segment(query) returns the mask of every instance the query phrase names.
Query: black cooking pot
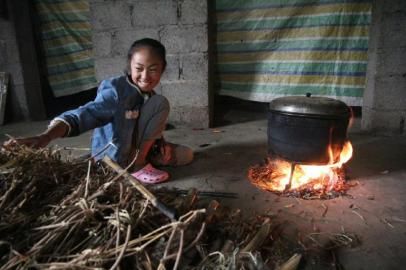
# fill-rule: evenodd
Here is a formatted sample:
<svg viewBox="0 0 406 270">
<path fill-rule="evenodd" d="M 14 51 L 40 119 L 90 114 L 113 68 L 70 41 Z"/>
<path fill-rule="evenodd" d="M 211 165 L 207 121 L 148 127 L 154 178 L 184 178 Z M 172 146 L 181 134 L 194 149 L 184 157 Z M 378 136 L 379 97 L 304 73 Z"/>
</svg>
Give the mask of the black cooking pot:
<svg viewBox="0 0 406 270">
<path fill-rule="evenodd" d="M 321 97 L 312 97 L 309 93 L 305 96 L 290 96 L 275 99 L 269 103 L 268 122 L 268 152 L 271 157 L 279 157 L 295 163 L 306 164 L 323 165 L 337 161 L 347 138 L 347 131 L 349 120 L 351 116 L 351 109 L 343 102 L 334 99 Z"/>
</svg>

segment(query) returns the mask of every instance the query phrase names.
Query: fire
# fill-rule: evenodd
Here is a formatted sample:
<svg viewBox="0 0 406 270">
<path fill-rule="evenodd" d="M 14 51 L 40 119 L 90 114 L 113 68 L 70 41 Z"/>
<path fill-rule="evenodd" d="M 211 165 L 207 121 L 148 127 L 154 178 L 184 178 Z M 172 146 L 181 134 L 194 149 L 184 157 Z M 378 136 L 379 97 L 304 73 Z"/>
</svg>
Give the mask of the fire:
<svg viewBox="0 0 406 270">
<path fill-rule="evenodd" d="M 286 191 L 299 190 L 303 188 L 315 190 L 321 190 L 328 191 L 332 190 L 340 179 L 341 166 L 352 158 L 353 150 L 351 143 L 348 140 L 344 145 L 337 162 L 321 166 L 311 165 L 301 165 L 297 164 L 292 167 L 292 163 L 282 160 L 271 160 L 270 163 L 260 170 L 251 169 L 249 175 L 251 181 L 258 186 L 267 190 L 283 192 Z M 291 176 L 292 170 L 294 175 Z"/>
</svg>

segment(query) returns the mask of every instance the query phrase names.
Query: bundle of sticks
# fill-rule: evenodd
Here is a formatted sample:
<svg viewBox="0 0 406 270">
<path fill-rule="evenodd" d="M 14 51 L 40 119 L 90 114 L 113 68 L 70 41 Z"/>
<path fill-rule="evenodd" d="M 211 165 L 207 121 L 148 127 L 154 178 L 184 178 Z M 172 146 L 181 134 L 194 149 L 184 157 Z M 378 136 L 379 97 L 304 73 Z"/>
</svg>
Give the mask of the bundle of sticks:
<svg viewBox="0 0 406 270">
<path fill-rule="evenodd" d="M 239 210 L 227 209 L 214 200 L 199 200 L 193 192 L 180 197 L 176 192 L 156 192 L 157 196 L 130 177 L 127 172 L 109 159 L 98 165 L 86 161 L 62 160 L 60 150 L 46 149 L 35 150 L 17 145 L 15 149 L 1 149 L 0 154 L 0 270 L 19 269 L 273 269 L 294 255 L 289 265 L 296 267 L 300 259 L 300 255 L 295 254 L 298 248 L 289 248 L 287 252 L 281 253 L 275 245 L 274 224 L 272 219 L 266 216 L 243 220 Z"/>
</svg>

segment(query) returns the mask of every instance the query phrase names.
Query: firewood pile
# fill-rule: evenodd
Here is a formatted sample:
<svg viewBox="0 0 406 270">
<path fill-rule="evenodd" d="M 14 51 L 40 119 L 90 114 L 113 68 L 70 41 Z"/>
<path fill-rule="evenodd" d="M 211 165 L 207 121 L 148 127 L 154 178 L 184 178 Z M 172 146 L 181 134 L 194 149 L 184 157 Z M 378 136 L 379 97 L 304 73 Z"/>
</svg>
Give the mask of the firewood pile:
<svg viewBox="0 0 406 270">
<path fill-rule="evenodd" d="M 216 201 L 198 198 L 193 190 L 183 197 L 171 192 L 154 192 L 161 202 L 171 208 L 177 210 L 178 218 L 172 220 L 165 216 L 141 193 L 116 172 L 104 164 L 93 164 L 87 161 L 62 160 L 60 150 L 49 149 L 34 150 L 19 146 L 14 149 L 1 149 L 0 154 L 0 270 L 19 269 L 278 269 L 296 269 L 301 258 L 299 246 L 282 240 L 281 235 L 276 232 L 277 225 L 272 217 L 266 215 L 243 219 L 239 210 L 228 209 Z"/>
</svg>

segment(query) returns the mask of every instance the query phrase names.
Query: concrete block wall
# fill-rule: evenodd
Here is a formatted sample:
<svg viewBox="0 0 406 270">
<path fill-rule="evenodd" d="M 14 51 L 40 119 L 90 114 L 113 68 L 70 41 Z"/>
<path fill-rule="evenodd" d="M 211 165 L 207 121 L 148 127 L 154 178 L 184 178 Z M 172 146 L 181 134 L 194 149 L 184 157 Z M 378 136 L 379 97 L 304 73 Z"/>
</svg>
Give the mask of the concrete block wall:
<svg viewBox="0 0 406 270">
<path fill-rule="evenodd" d="M 395 0 L 383 1 L 375 0 L 373 5 L 368 57 L 367 80 L 366 89 L 364 94 L 364 98 L 362 116 L 362 128 L 367 131 L 382 133 L 401 134 L 406 134 L 406 61 L 406 1 L 402 0 Z"/>
<path fill-rule="evenodd" d="M 10 77 L 10 82 L 7 100 L 5 120 L 9 122 L 14 122 L 32 120 L 44 120 L 46 115 L 42 97 L 41 85 L 38 70 L 37 57 L 35 49 L 31 17 L 30 0 L 24 0 L 16 1 L 8 0 L 4 3 L 7 10 L 7 18 L 0 18 L 0 70 L 9 73 Z"/>
<path fill-rule="evenodd" d="M 10 20 L 0 18 L 0 70 L 8 73 L 10 77 L 10 83 L 7 95 L 7 109 L 5 117 L 7 121 L 18 121 L 30 118 L 24 88 L 24 80 L 22 74 L 22 65 L 17 47 L 16 35 L 13 22 Z"/>
<path fill-rule="evenodd" d="M 207 0 L 117 0 L 113 1 L 95 0 L 90 0 L 91 15 L 96 73 L 98 81 L 116 75 L 122 74 L 126 64 L 126 52 L 134 40 L 146 37 L 154 38 L 161 41 L 167 49 L 167 58 L 168 66 L 156 91 L 168 97 L 171 105 L 170 122 L 179 123 L 196 127 L 208 127 L 209 123 L 208 48 L 208 21 Z"/>
</svg>

